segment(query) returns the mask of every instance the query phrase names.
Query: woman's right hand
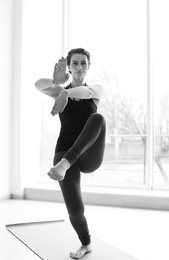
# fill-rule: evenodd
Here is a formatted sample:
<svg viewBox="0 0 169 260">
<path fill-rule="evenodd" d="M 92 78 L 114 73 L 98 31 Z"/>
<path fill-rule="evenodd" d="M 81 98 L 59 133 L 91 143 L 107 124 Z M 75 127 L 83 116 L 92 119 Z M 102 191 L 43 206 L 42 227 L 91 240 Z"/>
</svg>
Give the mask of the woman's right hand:
<svg viewBox="0 0 169 260">
<path fill-rule="evenodd" d="M 66 74 L 66 69 L 67 65 L 66 58 L 65 60 L 62 56 L 62 59 L 59 59 L 58 63 L 55 64 L 53 75 L 53 80 L 56 85 L 64 84 L 69 78 L 69 74 L 67 72 Z"/>
</svg>

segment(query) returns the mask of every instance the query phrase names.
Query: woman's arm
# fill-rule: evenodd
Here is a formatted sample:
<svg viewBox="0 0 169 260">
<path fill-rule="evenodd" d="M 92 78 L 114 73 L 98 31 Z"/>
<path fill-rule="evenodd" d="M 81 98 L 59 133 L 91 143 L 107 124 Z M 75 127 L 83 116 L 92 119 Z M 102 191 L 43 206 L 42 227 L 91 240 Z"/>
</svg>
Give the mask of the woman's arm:
<svg viewBox="0 0 169 260">
<path fill-rule="evenodd" d="M 60 86 L 58 86 L 54 84 L 52 79 L 51 79 L 41 78 L 43 79 L 39 79 L 35 84 L 36 88 L 43 93 L 54 98 L 55 99 L 60 93 L 64 88 Z"/>
<path fill-rule="evenodd" d="M 60 93 L 56 99 L 55 98 L 55 103 L 52 109 L 51 113 L 53 116 L 60 112 L 62 112 L 67 104 L 68 100 L 68 97 L 75 98 L 84 99 L 88 99 L 93 98 L 97 106 L 99 100 L 102 92 L 102 87 L 99 85 L 94 85 L 89 87 L 87 86 L 82 86 L 76 87 L 69 89 L 65 89 L 62 91 Z"/>
<path fill-rule="evenodd" d="M 100 98 L 102 91 L 102 87 L 99 85 L 94 85 L 90 86 L 80 86 L 64 90 L 67 91 L 68 95 L 68 97 L 72 98 L 87 99 L 93 98 L 94 99 L 100 99 Z"/>
</svg>

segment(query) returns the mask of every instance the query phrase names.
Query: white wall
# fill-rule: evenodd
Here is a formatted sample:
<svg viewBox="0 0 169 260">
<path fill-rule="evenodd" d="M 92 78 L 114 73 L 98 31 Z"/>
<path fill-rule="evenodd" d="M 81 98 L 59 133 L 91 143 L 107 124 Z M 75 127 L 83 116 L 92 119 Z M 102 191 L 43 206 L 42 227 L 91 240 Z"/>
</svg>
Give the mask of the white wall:
<svg viewBox="0 0 169 260">
<path fill-rule="evenodd" d="M 13 194 L 16 197 L 21 197 L 23 193 L 21 182 L 22 181 L 21 174 L 21 141 L 21 122 L 20 118 L 21 110 L 21 53 L 21 47 L 22 5 L 22 0 L 0 0 L 0 199 L 11 197 Z"/>
<path fill-rule="evenodd" d="M 12 55 L 13 21 L 13 0 L 0 0 L 0 123 L 0 182 L 0 198 L 6 197 L 10 196 L 11 192 L 11 132 L 11 107 L 12 73 Z"/>
<path fill-rule="evenodd" d="M 11 193 L 12 197 L 17 198 L 22 198 L 23 194 L 21 168 L 21 140 L 22 136 L 21 131 L 21 91 L 21 72 L 22 66 L 21 62 L 22 46 L 22 0 L 13 0 L 13 33 L 12 56 L 12 109 L 11 114 L 12 112 L 12 118 L 11 122 L 12 126 L 11 152 L 12 153 L 11 164 Z"/>
</svg>

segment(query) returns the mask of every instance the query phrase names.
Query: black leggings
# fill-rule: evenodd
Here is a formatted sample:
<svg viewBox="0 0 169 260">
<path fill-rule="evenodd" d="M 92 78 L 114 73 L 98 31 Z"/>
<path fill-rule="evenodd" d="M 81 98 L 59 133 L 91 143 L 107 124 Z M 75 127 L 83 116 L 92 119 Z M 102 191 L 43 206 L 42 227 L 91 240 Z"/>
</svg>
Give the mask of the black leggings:
<svg viewBox="0 0 169 260">
<path fill-rule="evenodd" d="M 97 113 L 93 113 L 89 118 L 82 131 L 73 145 L 67 152 L 59 152 L 55 154 L 54 161 L 55 166 L 62 158 L 66 158 L 70 163 L 71 166 L 68 170 L 65 176 L 64 180 L 59 182 L 64 199 L 68 212 L 71 223 L 77 233 L 80 240 L 83 245 L 87 245 L 90 244 L 90 236 L 86 219 L 84 215 L 84 206 L 81 192 L 80 181 L 80 172 L 88 173 L 94 171 L 101 165 L 103 158 L 105 145 L 105 141 L 106 125 L 103 116 Z"/>
</svg>

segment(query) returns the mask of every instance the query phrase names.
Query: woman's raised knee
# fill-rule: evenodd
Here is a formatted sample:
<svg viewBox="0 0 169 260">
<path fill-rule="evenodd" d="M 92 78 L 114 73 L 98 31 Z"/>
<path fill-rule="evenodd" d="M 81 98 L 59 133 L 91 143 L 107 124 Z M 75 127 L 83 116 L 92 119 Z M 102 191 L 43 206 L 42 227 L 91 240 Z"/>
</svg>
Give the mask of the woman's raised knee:
<svg viewBox="0 0 169 260">
<path fill-rule="evenodd" d="M 105 119 L 101 114 L 97 113 L 93 113 L 90 117 L 91 120 L 93 120 L 93 122 L 97 124 L 98 123 L 102 125 L 105 125 Z"/>
</svg>

